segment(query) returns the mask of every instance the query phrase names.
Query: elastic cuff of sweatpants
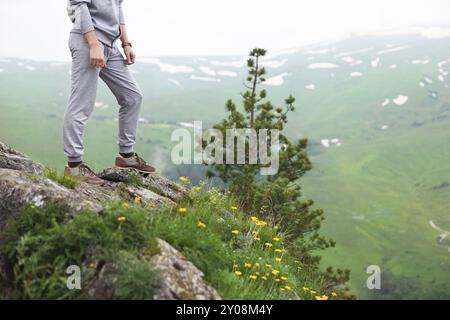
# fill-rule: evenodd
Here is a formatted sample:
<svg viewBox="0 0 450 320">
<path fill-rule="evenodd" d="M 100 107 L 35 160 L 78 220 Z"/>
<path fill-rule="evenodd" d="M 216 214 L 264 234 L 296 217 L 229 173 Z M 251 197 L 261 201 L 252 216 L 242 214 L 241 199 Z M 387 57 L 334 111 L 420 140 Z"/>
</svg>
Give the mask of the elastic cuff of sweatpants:
<svg viewBox="0 0 450 320">
<path fill-rule="evenodd" d="M 80 157 L 68 157 L 68 162 L 82 162 L 83 160 L 82 156 L 78 156 Z"/>
<path fill-rule="evenodd" d="M 122 153 L 132 153 L 133 151 L 133 146 L 119 146 L 119 152 Z"/>
</svg>

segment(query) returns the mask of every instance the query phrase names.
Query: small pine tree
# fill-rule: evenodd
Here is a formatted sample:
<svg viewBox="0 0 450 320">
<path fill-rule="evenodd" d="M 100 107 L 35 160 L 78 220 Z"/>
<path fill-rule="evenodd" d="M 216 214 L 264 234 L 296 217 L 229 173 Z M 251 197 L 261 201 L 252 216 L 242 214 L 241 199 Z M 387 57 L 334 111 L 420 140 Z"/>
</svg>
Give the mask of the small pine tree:
<svg viewBox="0 0 450 320">
<path fill-rule="evenodd" d="M 243 111 L 239 111 L 235 103 L 231 99 L 226 102 L 227 117 L 220 123 L 214 126 L 225 136 L 227 129 L 236 128 L 244 128 L 275 130 L 280 132 L 279 141 L 281 148 L 279 156 L 279 170 L 277 174 L 270 176 L 260 176 L 260 169 L 265 166 L 261 164 L 249 164 L 246 154 L 246 164 L 213 164 L 208 171 L 208 177 L 219 177 L 227 186 L 231 194 L 239 200 L 244 210 L 263 219 L 271 221 L 281 227 L 291 248 L 303 262 L 315 267 L 319 265 L 320 257 L 312 255 L 313 251 L 330 247 L 335 245 L 334 241 L 325 238 L 318 233 L 324 218 L 322 209 L 312 209 L 314 202 L 310 200 L 303 200 L 301 186 L 298 180 L 307 172 L 313 168 L 307 154 L 307 139 L 302 139 L 293 143 L 284 133 L 289 114 L 295 111 L 295 98 L 291 95 L 285 100 L 283 107 L 275 107 L 267 98 L 267 90 L 259 90 L 259 86 L 265 82 L 266 69 L 261 66 L 261 58 L 266 55 L 266 50 L 258 48 L 251 51 L 247 64 L 249 72 L 245 82 L 246 91 L 241 94 L 243 101 Z M 338 282 L 346 282 L 346 278 Z"/>
</svg>

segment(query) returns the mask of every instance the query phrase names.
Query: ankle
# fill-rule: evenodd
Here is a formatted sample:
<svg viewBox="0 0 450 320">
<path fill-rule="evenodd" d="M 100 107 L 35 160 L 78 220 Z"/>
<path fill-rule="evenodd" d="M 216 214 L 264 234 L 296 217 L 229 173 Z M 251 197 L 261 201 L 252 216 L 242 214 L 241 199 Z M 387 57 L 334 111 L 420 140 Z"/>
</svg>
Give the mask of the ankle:
<svg viewBox="0 0 450 320">
<path fill-rule="evenodd" d="M 133 152 L 129 153 L 119 153 L 121 157 L 126 158 L 130 158 L 134 156 L 136 154 Z"/>
<path fill-rule="evenodd" d="M 75 168 L 82 164 L 82 162 L 68 162 L 68 167 L 73 169 L 74 168 Z"/>
</svg>

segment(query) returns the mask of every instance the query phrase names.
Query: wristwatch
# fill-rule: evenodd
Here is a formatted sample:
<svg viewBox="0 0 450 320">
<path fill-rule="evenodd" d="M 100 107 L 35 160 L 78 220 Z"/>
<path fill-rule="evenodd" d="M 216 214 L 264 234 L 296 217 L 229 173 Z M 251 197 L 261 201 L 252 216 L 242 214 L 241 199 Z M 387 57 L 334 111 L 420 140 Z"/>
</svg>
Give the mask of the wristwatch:
<svg viewBox="0 0 450 320">
<path fill-rule="evenodd" d="M 132 44 L 129 42 L 126 42 L 122 43 L 122 48 L 124 48 L 128 46 L 132 48 Z"/>
</svg>

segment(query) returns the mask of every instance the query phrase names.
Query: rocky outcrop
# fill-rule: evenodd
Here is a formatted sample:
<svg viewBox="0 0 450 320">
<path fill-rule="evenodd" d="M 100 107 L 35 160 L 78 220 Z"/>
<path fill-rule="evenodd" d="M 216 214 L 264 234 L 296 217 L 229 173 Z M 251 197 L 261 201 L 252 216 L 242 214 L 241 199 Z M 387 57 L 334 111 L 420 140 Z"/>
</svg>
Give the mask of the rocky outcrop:
<svg viewBox="0 0 450 320">
<path fill-rule="evenodd" d="M 140 198 L 139 205 L 145 207 L 172 206 L 186 196 L 186 190 L 182 187 L 163 177 L 156 174 L 152 174 L 144 176 L 133 170 L 121 170 L 114 168 L 108 168 L 98 175 L 105 180 L 104 186 L 96 186 L 80 182 L 73 190 L 47 178 L 44 173 L 44 167 L 25 155 L 0 142 L 0 243 L 2 233 L 8 228 L 8 224 L 16 219 L 25 208 L 30 206 L 44 207 L 51 202 L 59 202 L 64 204 L 69 219 L 75 215 L 81 210 L 86 209 L 99 213 L 103 211 L 104 202 L 118 198 L 122 201 L 134 202 L 136 197 Z M 203 279 L 204 274 L 190 262 L 179 252 L 163 240 L 158 239 L 160 252 L 148 259 L 163 276 L 163 285 L 154 298 L 159 299 L 221 299 L 216 291 L 205 283 Z M 100 270 L 96 281 L 89 292 L 90 298 L 114 298 L 109 290 L 112 279 L 108 276 L 114 272 L 114 265 L 105 265 Z M 0 290 L 6 290 L 6 283 L 11 275 L 6 258 L 0 254 Z"/>
</svg>

